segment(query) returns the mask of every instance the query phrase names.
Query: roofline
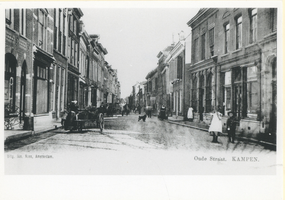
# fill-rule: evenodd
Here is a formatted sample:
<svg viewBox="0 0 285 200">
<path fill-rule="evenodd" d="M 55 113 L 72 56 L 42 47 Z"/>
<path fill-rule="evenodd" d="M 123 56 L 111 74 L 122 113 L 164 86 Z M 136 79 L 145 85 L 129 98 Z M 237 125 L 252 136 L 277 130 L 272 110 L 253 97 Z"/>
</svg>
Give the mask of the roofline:
<svg viewBox="0 0 285 200">
<path fill-rule="evenodd" d="M 203 8 L 206 10 L 203 10 L 200 14 L 198 10 L 198 12 L 194 17 L 187 22 L 187 25 L 190 26 L 192 25 L 194 21 L 195 21 L 206 12 L 210 9 L 208 8 Z"/>
</svg>

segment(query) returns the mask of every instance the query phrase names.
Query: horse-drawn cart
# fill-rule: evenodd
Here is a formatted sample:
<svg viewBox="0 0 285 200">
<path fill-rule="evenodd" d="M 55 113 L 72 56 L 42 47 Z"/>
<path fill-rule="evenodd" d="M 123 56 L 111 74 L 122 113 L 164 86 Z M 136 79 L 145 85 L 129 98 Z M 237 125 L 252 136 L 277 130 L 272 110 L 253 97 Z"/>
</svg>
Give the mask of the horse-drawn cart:
<svg viewBox="0 0 285 200">
<path fill-rule="evenodd" d="M 82 132 L 83 129 L 92 128 L 99 128 L 101 133 L 103 132 L 104 126 L 104 111 L 99 108 L 93 107 L 90 106 L 83 110 L 78 110 L 78 112 L 72 111 L 68 112 L 65 120 L 64 121 L 64 126 L 65 130 L 71 130 L 69 131 L 76 130 Z"/>
</svg>

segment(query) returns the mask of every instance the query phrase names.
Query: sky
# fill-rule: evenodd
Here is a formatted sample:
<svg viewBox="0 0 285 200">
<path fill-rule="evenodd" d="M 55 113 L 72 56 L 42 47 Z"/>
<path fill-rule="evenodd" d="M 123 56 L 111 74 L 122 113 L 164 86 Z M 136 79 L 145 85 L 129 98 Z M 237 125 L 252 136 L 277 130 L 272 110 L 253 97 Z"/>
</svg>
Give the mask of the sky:
<svg viewBox="0 0 285 200">
<path fill-rule="evenodd" d="M 86 30 L 88 34 L 99 34 L 100 38 L 99 42 L 107 49 L 108 53 L 105 57 L 105 59 L 113 68 L 118 70 L 118 76 L 121 86 L 121 97 L 124 98 L 130 95 L 132 90 L 132 86 L 139 82 L 146 81 L 145 77 L 149 72 L 157 67 L 158 58 L 157 57 L 158 53 L 173 43 L 173 37 L 175 43 L 178 42 L 178 33 L 184 31 L 185 37 L 191 33 L 191 29 L 186 23 L 198 12 L 199 8 L 81 8 L 84 15 L 82 18 Z"/>
</svg>

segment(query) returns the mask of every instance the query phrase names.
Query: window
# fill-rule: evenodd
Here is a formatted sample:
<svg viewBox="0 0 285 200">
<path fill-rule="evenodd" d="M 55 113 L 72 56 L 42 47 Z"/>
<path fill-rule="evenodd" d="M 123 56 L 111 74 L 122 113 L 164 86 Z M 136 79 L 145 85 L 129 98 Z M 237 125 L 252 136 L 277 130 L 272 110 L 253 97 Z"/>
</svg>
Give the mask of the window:
<svg viewBox="0 0 285 200">
<path fill-rule="evenodd" d="M 193 59 L 194 63 L 197 62 L 198 62 L 198 39 L 197 37 L 194 41 L 193 48 Z"/>
<path fill-rule="evenodd" d="M 5 12 L 6 20 L 6 24 L 10 26 L 12 24 L 13 10 L 11 9 L 6 9 Z"/>
<path fill-rule="evenodd" d="M 73 30 L 74 34 L 77 35 L 77 22 L 76 18 L 74 18 L 74 22 L 72 23 L 74 23 Z"/>
<path fill-rule="evenodd" d="M 66 55 L 66 29 L 65 31 L 66 27 L 65 29 L 66 23 L 66 17 L 64 13 L 63 18 L 63 42 L 62 51 L 63 55 Z"/>
<path fill-rule="evenodd" d="M 212 56 L 214 56 L 214 28 L 213 28 L 209 30 L 209 40 L 210 54 Z"/>
<path fill-rule="evenodd" d="M 177 77 L 178 79 L 182 79 L 182 74 L 183 62 L 183 58 L 180 56 L 178 56 L 177 69 Z"/>
<path fill-rule="evenodd" d="M 58 51 L 61 52 L 62 40 L 61 41 L 62 35 L 62 26 L 61 19 L 62 13 L 61 9 L 59 9 L 58 16 L 58 35 L 59 33 L 58 38 Z"/>
<path fill-rule="evenodd" d="M 17 62 L 15 58 L 11 55 L 5 55 L 5 90 L 4 94 L 5 98 L 5 105 L 7 105 L 9 107 L 4 109 L 8 109 L 10 112 L 14 112 L 15 110 L 15 96 L 16 90 L 15 92 L 16 86 L 16 70 Z"/>
<path fill-rule="evenodd" d="M 25 9 L 21 9 L 20 12 L 21 10 L 20 19 L 20 34 L 24 36 L 26 36 L 26 14 Z"/>
<path fill-rule="evenodd" d="M 38 17 L 39 23 L 39 27 L 38 25 L 39 30 L 37 31 L 39 31 L 38 40 L 38 45 L 42 48 L 43 48 L 43 44 L 44 40 L 43 42 L 44 36 L 44 14 L 40 9 L 39 14 L 39 19 Z"/>
<path fill-rule="evenodd" d="M 47 48 L 47 36 L 46 38 L 47 34 L 46 27 L 47 25 L 46 20 L 46 16 L 43 10 L 40 9 L 38 13 L 38 23 L 39 21 L 38 26 L 38 46 L 44 50 L 48 49 Z"/>
<path fill-rule="evenodd" d="M 74 66 L 77 67 L 78 67 L 78 63 L 77 59 L 78 55 L 78 45 L 75 41 L 74 57 Z"/>
<path fill-rule="evenodd" d="M 172 107 L 174 113 L 176 110 L 176 92 L 173 92 L 173 109 Z"/>
<path fill-rule="evenodd" d="M 237 18 L 236 21 L 236 49 L 240 49 L 242 45 L 242 16 L 241 16 Z"/>
<path fill-rule="evenodd" d="M 56 25 L 57 20 L 56 13 L 57 9 L 54 9 L 54 42 L 53 40 L 54 45 L 54 49 L 57 49 L 57 23 Z"/>
<path fill-rule="evenodd" d="M 251 9 L 250 12 L 250 44 L 254 43 L 255 41 L 256 43 L 257 33 L 257 9 Z"/>
<path fill-rule="evenodd" d="M 70 31 L 73 31 L 73 16 L 71 15 L 69 19 L 69 25 Z"/>
<path fill-rule="evenodd" d="M 257 109 L 259 104 L 258 103 L 258 91 L 257 74 L 257 67 L 255 66 L 253 67 L 248 67 L 247 70 L 247 113 L 250 114 L 257 114 Z"/>
<path fill-rule="evenodd" d="M 227 111 L 231 110 L 231 87 L 226 87 L 225 90 L 226 104 L 226 109 Z"/>
<path fill-rule="evenodd" d="M 225 100 L 224 98 L 225 102 L 226 112 L 230 111 L 231 109 L 231 100 L 232 102 L 231 93 L 231 71 L 229 71 L 224 73 L 224 88 L 225 88 L 224 92 Z"/>
<path fill-rule="evenodd" d="M 68 38 L 68 46 L 67 53 L 70 63 L 71 61 L 71 38 Z"/>
<path fill-rule="evenodd" d="M 152 81 L 150 81 L 149 80 L 148 85 L 149 83 L 148 92 L 152 92 Z"/>
<path fill-rule="evenodd" d="M 182 92 L 180 89 L 178 92 L 179 97 L 178 95 L 178 99 L 179 98 L 178 102 L 179 106 L 178 104 L 179 112 L 182 112 Z"/>
<path fill-rule="evenodd" d="M 230 24 L 229 23 L 224 26 L 225 34 L 225 41 L 224 52 L 227 53 L 229 52 L 229 44 L 230 30 Z"/>
<path fill-rule="evenodd" d="M 74 40 L 71 39 L 71 64 L 74 64 Z"/>
<path fill-rule="evenodd" d="M 48 79 L 47 74 L 47 69 L 44 67 L 37 66 L 37 78 L 43 79 L 47 80 L 45 79 Z"/>
<path fill-rule="evenodd" d="M 201 60 L 204 60 L 205 58 L 205 32 L 201 37 Z"/>
<path fill-rule="evenodd" d="M 273 32 L 277 30 L 277 8 L 271 8 L 270 11 L 270 17 L 271 31 Z"/>
<path fill-rule="evenodd" d="M 195 112 L 197 109 L 197 79 L 194 75 L 193 77 L 192 88 L 192 107 L 194 110 Z"/>
</svg>

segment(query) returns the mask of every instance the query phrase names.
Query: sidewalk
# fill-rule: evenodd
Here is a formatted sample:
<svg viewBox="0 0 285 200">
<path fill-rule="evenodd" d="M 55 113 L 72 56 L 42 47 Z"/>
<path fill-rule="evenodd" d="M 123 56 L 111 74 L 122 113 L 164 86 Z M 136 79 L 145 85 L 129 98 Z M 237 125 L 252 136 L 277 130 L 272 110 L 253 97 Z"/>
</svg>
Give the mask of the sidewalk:
<svg viewBox="0 0 285 200">
<path fill-rule="evenodd" d="M 196 122 L 184 121 L 183 118 L 179 117 L 177 119 L 174 115 L 173 117 L 168 117 L 168 122 L 174 124 L 199 130 L 208 132 L 209 126 L 209 125 L 203 122 Z M 239 135 L 237 132 L 236 137 L 237 139 L 251 141 L 251 142 L 260 143 L 271 146 L 276 147 L 276 144 L 265 141 L 254 139 L 256 138 L 252 138 L 240 136 Z M 222 133 L 223 136 L 227 136 L 227 133 Z"/>
<path fill-rule="evenodd" d="M 208 131 L 209 127 L 209 125 L 203 122 L 195 122 L 185 121 L 184 122 L 183 117 L 179 116 L 178 117 L 174 116 L 170 117 L 168 117 L 168 122 L 174 124 L 185 126 L 187 127 L 196 129 L 204 131 Z"/>
<path fill-rule="evenodd" d="M 50 116 L 41 116 L 37 117 L 34 117 L 34 131 L 30 130 L 24 130 L 18 127 L 13 128 L 15 129 L 9 130 L 4 130 L 4 141 L 7 142 L 13 140 L 19 140 L 23 138 L 31 136 L 37 134 L 43 133 L 49 131 L 54 130 L 61 127 L 61 121 L 59 120 L 53 119 L 52 120 Z"/>
<path fill-rule="evenodd" d="M 51 119 L 51 116 L 36 116 L 38 117 L 34 117 L 34 131 L 30 130 L 24 130 L 18 127 L 16 127 L 12 130 L 4 130 L 4 141 L 7 142 L 13 140 L 19 140 L 33 135 L 42 133 L 57 129 L 62 127 L 60 119 L 56 120 L 57 119 Z M 106 120 L 119 117 L 122 115 L 116 115 L 112 116 L 104 117 L 105 121 Z"/>
</svg>

